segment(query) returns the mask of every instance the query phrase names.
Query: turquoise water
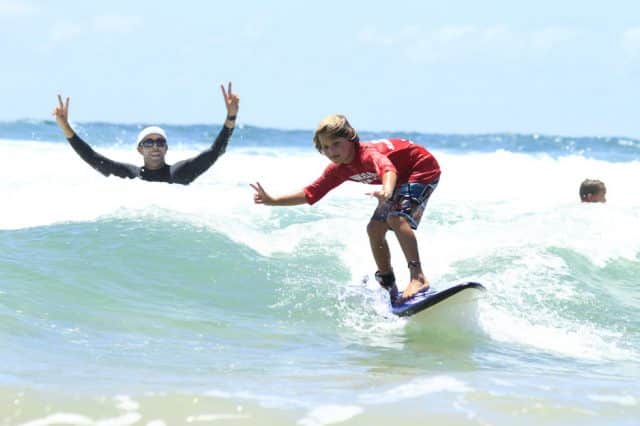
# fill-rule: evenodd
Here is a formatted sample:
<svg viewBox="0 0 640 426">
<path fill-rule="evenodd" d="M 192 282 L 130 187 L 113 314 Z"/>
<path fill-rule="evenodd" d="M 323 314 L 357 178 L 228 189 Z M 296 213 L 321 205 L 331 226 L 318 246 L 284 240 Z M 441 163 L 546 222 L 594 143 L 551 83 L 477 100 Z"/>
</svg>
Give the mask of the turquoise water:
<svg viewBox="0 0 640 426">
<path fill-rule="evenodd" d="M 364 227 L 374 207 L 366 186 L 346 183 L 313 207 L 271 208 L 253 205 L 250 183 L 258 180 L 274 194 L 297 190 L 320 173 L 327 161 L 311 147 L 309 132 L 251 128 L 238 129 L 225 156 L 211 170 L 188 187 L 105 178 L 81 162 L 48 123 L 17 122 L 0 124 L 0 167 L 3 203 L 0 219 L 0 424 L 252 424 L 350 425 L 425 424 L 529 424 L 634 425 L 640 417 L 640 289 L 640 201 L 635 187 L 640 178 L 638 141 L 621 138 L 574 138 L 531 135 L 411 135 L 434 151 L 445 172 L 417 235 L 428 276 L 436 287 L 467 280 L 482 282 L 489 290 L 476 306 L 475 321 L 455 325 L 450 318 L 398 319 L 389 314 L 384 294 L 368 279 L 375 272 Z M 93 123 L 79 126 L 100 151 L 114 159 L 136 163 L 140 161 L 129 142 L 137 126 Z M 218 128 L 180 126 L 170 133 L 170 163 L 201 150 Z M 576 189 L 586 176 L 607 182 L 608 204 L 580 205 Z M 400 285 L 408 279 L 396 241 L 389 239 Z"/>
</svg>

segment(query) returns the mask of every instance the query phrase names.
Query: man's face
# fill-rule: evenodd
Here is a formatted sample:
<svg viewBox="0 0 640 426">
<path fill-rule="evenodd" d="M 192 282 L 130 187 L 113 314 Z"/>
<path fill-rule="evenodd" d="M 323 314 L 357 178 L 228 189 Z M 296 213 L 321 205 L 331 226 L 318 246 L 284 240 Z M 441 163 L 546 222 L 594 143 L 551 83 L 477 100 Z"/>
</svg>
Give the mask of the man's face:
<svg viewBox="0 0 640 426">
<path fill-rule="evenodd" d="M 151 134 L 138 144 L 138 152 L 143 156 L 146 168 L 158 168 L 164 166 L 165 162 L 165 158 L 168 148 L 166 140 L 161 134 Z"/>
</svg>

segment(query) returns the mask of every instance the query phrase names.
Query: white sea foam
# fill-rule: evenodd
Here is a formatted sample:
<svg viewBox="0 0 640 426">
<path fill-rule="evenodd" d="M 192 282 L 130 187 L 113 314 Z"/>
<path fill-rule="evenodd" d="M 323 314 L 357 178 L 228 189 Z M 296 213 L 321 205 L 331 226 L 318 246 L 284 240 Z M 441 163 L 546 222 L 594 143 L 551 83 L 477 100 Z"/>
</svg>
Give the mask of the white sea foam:
<svg viewBox="0 0 640 426">
<path fill-rule="evenodd" d="M 244 414 L 226 414 L 205 414 L 194 416 L 188 416 L 186 419 L 186 423 L 204 422 L 208 423 L 213 422 L 229 420 L 239 420 L 252 418 L 248 415 Z"/>
<path fill-rule="evenodd" d="M 71 413 L 55 413 L 43 418 L 38 419 L 27 422 L 22 424 L 22 426 L 43 426 L 63 424 L 68 425 L 90 425 L 94 424 L 93 420 L 85 416 L 77 414 Z"/>
<path fill-rule="evenodd" d="M 406 384 L 400 385 L 379 394 L 364 394 L 359 397 L 362 401 L 370 404 L 391 403 L 408 399 L 417 398 L 430 394 L 443 392 L 460 393 L 464 393 L 471 392 L 473 389 L 461 380 L 448 376 L 435 376 L 433 377 L 421 378 L 415 379 Z"/>
<path fill-rule="evenodd" d="M 353 405 L 324 405 L 315 408 L 296 423 L 303 426 L 321 426 L 341 423 L 350 419 L 363 412 L 361 407 Z"/>
<path fill-rule="evenodd" d="M 134 400 L 130 396 L 124 395 L 118 395 L 114 397 L 117 408 L 124 411 L 135 411 L 139 410 L 139 403 Z"/>
<path fill-rule="evenodd" d="M 55 413 L 43 418 L 30 421 L 21 425 L 24 426 L 38 426 L 61 425 L 60 424 L 78 426 L 88 425 L 103 426 L 128 426 L 136 423 L 143 417 L 138 413 L 130 413 L 117 417 L 97 420 L 93 420 L 90 418 L 82 415 L 71 413 Z"/>
<path fill-rule="evenodd" d="M 591 400 L 596 402 L 617 404 L 618 405 L 625 407 L 635 406 L 638 405 L 638 400 L 636 397 L 629 395 L 621 395 L 599 394 L 589 394 L 587 397 Z"/>
<path fill-rule="evenodd" d="M 417 235 L 425 271 L 435 287 L 448 284 L 450 279 L 483 280 L 492 295 L 481 311 L 482 324 L 493 338 L 526 344 L 568 355 L 599 359 L 639 358 L 637 352 L 614 343 L 620 336 L 614 331 L 606 331 L 588 322 L 569 319 L 526 308 L 530 297 L 574 298 L 583 297 L 578 285 L 567 285 L 567 268 L 563 259 L 551 250 L 569 250 L 585 258 L 598 269 L 615 259 L 636 260 L 640 249 L 640 196 L 635 187 L 640 178 L 639 162 L 617 163 L 574 157 L 554 158 L 544 155 L 530 155 L 501 152 L 478 154 L 435 153 L 443 169 L 442 181 L 432 198 Z M 156 217 L 163 220 L 183 222 L 214 230 L 267 256 L 276 253 L 291 253 L 307 242 L 341 256 L 353 275 L 353 285 L 359 285 L 359 278 L 375 271 L 365 228 L 376 202 L 365 194 L 373 187 L 347 182 L 315 206 L 271 207 L 253 205 L 251 182 L 260 181 L 268 192 L 276 195 L 298 190 L 318 176 L 328 162 L 313 150 L 247 148 L 230 150 L 206 173 L 189 186 L 157 184 L 104 177 L 85 164 L 68 145 L 28 141 L 0 141 L 0 182 L 4 204 L 0 216 L 0 229 L 16 229 L 98 219 Z M 585 177 L 602 179 L 608 186 L 607 204 L 581 204 L 578 200 L 578 185 Z M 404 258 L 393 234 L 388 235 L 397 277 L 401 287 L 409 280 Z M 112 147 L 97 150 L 115 160 L 139 164 L 141 160 L 133 148 Z M 196 154 L 196 150 L 170 149 L 170 163 Z M 532 296 L 527 287 L 536 288 L 537 296 Z M 462 270 L 470 271 L 468 276 L 460 276 Z"/>
</svg>

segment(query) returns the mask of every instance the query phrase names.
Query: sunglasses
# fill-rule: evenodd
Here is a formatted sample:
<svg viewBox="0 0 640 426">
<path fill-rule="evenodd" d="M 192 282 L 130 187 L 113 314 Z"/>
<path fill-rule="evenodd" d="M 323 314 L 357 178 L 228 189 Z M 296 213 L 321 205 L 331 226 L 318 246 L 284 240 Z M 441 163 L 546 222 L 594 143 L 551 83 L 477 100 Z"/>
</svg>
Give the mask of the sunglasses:
<svg viewBox="0 0 640 426">
<path fill-rule="evenodd" d="M 150 148 L 154 146 L 161 148 L 166 147 L 167 143 L 166 139 L 162 138 L 158 139 L 146 139 L 140 142 L 139 145 L 145 148 Z"/>
</svg>

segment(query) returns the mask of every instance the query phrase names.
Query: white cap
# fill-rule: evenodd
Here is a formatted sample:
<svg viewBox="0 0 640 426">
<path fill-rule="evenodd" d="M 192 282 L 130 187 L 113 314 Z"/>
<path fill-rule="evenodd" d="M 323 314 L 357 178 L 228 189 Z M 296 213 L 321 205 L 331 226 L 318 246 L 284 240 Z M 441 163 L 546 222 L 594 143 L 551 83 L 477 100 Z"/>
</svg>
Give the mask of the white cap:
<svg viewBox="0 0 640 426">
<path fill-rule="evenodd" d="M 166 141 L 167 137 L 165 131 L 161 128 L 157 126 L 150 126 L 145 128 L 141 131 L 140 132 L 137 137 L 136 144 L 138 144 L 142 141 L 148 136 L 152 134 L 158 134 L 165 138 Z"/>
</svg>

